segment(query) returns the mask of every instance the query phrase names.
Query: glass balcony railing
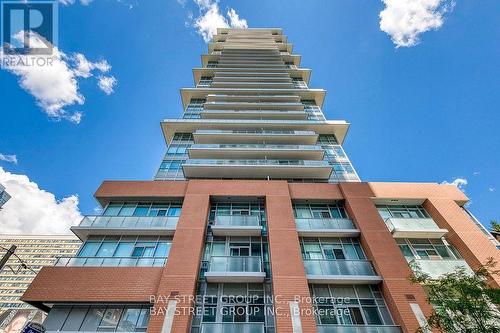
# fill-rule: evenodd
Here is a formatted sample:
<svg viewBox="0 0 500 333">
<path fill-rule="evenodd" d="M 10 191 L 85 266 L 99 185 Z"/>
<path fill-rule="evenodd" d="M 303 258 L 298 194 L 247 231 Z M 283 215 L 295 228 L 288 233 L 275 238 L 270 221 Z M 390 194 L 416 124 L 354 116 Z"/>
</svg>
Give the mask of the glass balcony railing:
<svg viewBox="0 0 500 333">
<path fill-rule="evenodd" d="M 315 131 L 310 131 L 304 130 L 306 131 L 294 130 L 285 130 L 281 131 L 275 130 L 263 130 L 265 131 L 259 130 L 196 130 L 193 134 L 248 134 L 253 135 L 251 134 L 264 135 L 316 135 Z"/>
<path fill-rule="evenodd" d="M 342 218 L 334 219 L 302 218 L 296 218 L 295 221 L 296 221 L 297 229 L 300 231 L 323 230 L 342 230 L 340 229 L 348 230 L 352 230 L 356 228 L 351 220 Z"/>
<path fill-rule="evenodd" d="M 385 222 L 390 232 L 396 237 L 415 237 L 438 238 L 442 237 L 443 235 L 447 233 L 447 230 L 439 228 L 439 227 L 432 218 L 386 218 Z"/>
<path fill-rule="evenodd" d="M 210 262 L 208 272 L 212 273 L 216 272 L 220 272 L 255 273 L 259 273 L 263 272 L 262 261 L 261 257 L 255 256 L 240 257 L 236 256 L 212 256 Z"/>
<path fill-rule="evenodd" d="M 112 228 L 135 229 L 153 229 L 157 228 L 162 229 L 175 229 L 178 221 L 178 216 L 154 216 L 156 217 L 148 216 L 85 216 L 78 227 L 99 228 Z"/>
<path fill-rule="evenodd" d="M 414 259 L 409 263 L 413 264 L 418 265 L 422 271 L 422 272 L 428 274 L 432 278 L 437 279 L 443 276 L 444 274 L 452 272 L 458 268 L 462 268 L 467 272 L 471 274 L 474 272 L 472 270 L 465 261 L 461 259 L 445 260 L 430 260 L 418 259 Z"/>
<path fill-rule="evenodd" d="M 307 275 L 326 276 L 377 276 L 370 261 L 366 260 L 336 260 L 308 259 L 303 261 Z"/>
<path fill-rule="evenodd" d="M 54 266 L 77 267 L 161 267 L 165 266 L 167 258 L 142 257 L 136 258 L 138 257 L 60 257 L 56 259 Z"/>
<path fill-rule="evenodd" d="M 265 149 L 293 150 L 313 150 L 321 151 L 324 149 L 320 146 L 312 145 L 290 145 L 282 144 L 284 145 L 270 144 L 195 144 L 190 146 L 190 149 L 258 149 L 256 150 Z"/>
<path fill-rule="evenodd" d="M 328 167 L 330 166 L 328 162 L 323 160 L 263 160 L 230 160 L 226 159 L 222 160 L 214 159 L 187 159 L 184 165 L 246 165 L 250 166 L 254 165 L 273 166 L 302 166 L 309 167 L 307 166 L 316 167 Z"/>
<path fill-rule="evenodd" d="M 205 323 L 201 324 L 201 333 L 264 333 L 264 323 L 246 323 L 240 322 L 242 323 Z"/>
<path fill-rule="evenodd" d="M 389 325 L 337 325 L 327 324 L 325 325 L 317 325 L 317 332 L 320 333 L 401 333 L 401 330 L 399 326 Z"/>
<path fill-rule="evenodd" d="M 221 227 L 256 227 L 256 228 L 260 227 L 260 221 L 258 216 L 254 215 L 216 215 L 214 222 L 214 226 Z"/>
</svg>

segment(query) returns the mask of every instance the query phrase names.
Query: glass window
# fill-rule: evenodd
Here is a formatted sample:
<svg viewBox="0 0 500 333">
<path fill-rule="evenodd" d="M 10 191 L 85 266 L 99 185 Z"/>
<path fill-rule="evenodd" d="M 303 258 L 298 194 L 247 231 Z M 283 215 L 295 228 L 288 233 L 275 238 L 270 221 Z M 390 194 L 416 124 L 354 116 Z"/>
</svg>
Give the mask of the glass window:
<svg viewBox="0 0 500 333">
<path fill-rule="evenodd" d="M 137 308 L 126 308 L 121 318 L 117 328 L 117 331 L 122 332 L 131 332 L 135 331 L 135 329 L 139 316 L 141 309 Z"/>
<path fill-rule="evenodd" d="M 120 216 L 132 216 L 136 206 L 135 204 L 124 204 L 119 213 Z"/>
<path fill-rule="evenodd" d="M 127 257 L 131 256 L 132 253 L 134 248 L 134 243 L 132 242 L 120 242 L 118 245 L 116 250 L 114 254 L 115 257 Z"/>
<path fill-rule="evenodd" d="M 97 331 L 98 326 L 102 319 L 103 315 L 105 311 L 105 307 L 97 306 L 91 306 L 85 318 L 81 327 L 81 331 Z"/>
<path fill-rule="evenodd" d="M 85 242 L 78 256 L 83 257 L 91 257 L 95 256 L 100 245 L 100 242 L 96 242 L 88 241 L 86 242 Z"/>
<path fill-rule="evenodd" d="M 148 214 L 149 209 L 150 205 L 148 204 L 139 204 L 136 208 L 133 215 L 136 216 L 147 216 Z"/>
<path fill-rule="evenodd" d="M 62 331 L 79 331 L 81 325 L 87 312 L 88 308 L 87 306 L 73 306 L 62 328 Z"/>
<path fill-rule="evenodd" d="M 109 257 L 113 256 L 115 250 L 117 246 L 117 242 L 103 242 L 98 251 L 96 255 L 96 257 Z"/>
<path fill-rule="evenodd" d="M 98 331 L 114 331 L 118 323 L 122 313 L 123 309 L 122 307 L 108 307 L 104 313 L 102 320 L 99 326 Z"/>
<path fill-rule="evenodd" d="M 118 215 L 122 205 L 120 204 L 109 204 L 106 208 L 103 214 L 103 215 L 108 216 L 114 216 Z"/>
</svg>

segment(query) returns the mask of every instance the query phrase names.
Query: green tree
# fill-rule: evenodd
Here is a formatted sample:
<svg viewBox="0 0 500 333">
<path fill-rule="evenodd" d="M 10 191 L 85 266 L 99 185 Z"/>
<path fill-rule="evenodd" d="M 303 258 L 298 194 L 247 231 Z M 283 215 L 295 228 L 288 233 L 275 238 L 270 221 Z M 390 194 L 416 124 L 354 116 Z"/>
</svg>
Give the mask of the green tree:
<svg viewBox="0 0 500 333">
<path fill-rule="evenodd" d="M 491 227 L 493 231 L 498 232 L 500 233 L 500 225 L 496 220 L 492 220 L 491 223 Z"/>
<path fill-rule="evenodd" d="M 495 269 L 496 264 L 491 257 L 486 264 L 478 269 L 472 274 L 461 268 L 446 274 L 439 279 L 431 279 L 429 275 L 423 273 L 417 264 L 412 264 L 415 274 L 410 279 L 415 283 L 421 283 L 427 292 L 428 302 L 433 305 L 433 311 L 427 319 L 428 326 L 416 332 L 427 332 L 431 329 L 435 329 L 440 332 L 455 333 L 500 333 L 500 313 L 498 309 L 500 302 L 500 289 L 489 286 L 488 282 L 493 276 L 498 275 L 499 271 Z"/>
</svg>

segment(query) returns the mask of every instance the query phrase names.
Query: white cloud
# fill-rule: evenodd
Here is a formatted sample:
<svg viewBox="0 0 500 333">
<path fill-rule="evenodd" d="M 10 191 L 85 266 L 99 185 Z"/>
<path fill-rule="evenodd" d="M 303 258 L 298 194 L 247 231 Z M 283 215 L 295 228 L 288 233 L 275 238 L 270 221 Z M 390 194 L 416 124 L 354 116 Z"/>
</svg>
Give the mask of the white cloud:
<svg viewBox="0 0 500 333">
<path fill-rule="evenodd" d="M 37 184 L 29 179 L 26 175 L 14 174 L 6 171 L 0 167 L 0 182 L 5 186 L 6 190 L 11 196 L 10 200 L 6 203 L 0 212 L 0 219 L 2 227 L 2 233 L 17 234 L 66 234 L 70 233 L 69 226 L 77 224 L 83 219 L 78 207 L 78 195 L 67 196 L 59 200 L 51 193 L 39 188 Z"/>
<path fill-rule="evenodd" d="M 474 173 L 473 171 L 473 175 L 480 175 L 480 172 L 479 171 L 475 171 Z"/>
<path fill-rule="evenodd" d="M 233 10 L 232 8 L 228 10 L 227 14 L 230 20 L 230 26 L 236 28 L 248 28 L 248 25 L 246 20 L 244 19 L 240 19 L 239 16 L 234 9 Z"/>
<path fill-rule="evenodd" d="M 113 76 L 102 76 L 102 75 L 98 77 L 98 85 L 101 90 L 107 95 L 109 95 L 114 92 L 114 86 L 116 85 L 117 81 L 115 77 Z"/>
<path fill-rule="evenodd" d="M 390 35 L 392 40 L 397 47 L 410 47 L 419 43 L 419 35 L 427 31 L 440 29 L 444 22 L 444 14 L 452 10 L 455 4 L 455 0 L 382 0 L 385 6 L 384 10 L 380 12 L 380 29 Z"/>
<path fill-rule="evenodd" d="M 18 76 L 20 86 L 35 98 L 37 103 L 49 117 L 55 120 L 65 119 L 74 123 L 80 123 L 83 112 L 77 111 L 70 112 L 65 109 L 70 106 L 85 104 L 85 99 L 79 90 L 78 78 L 89 78 L 96 71 L 103 73 L 108 71 L 112 68 L 106 60 L 91 62 L 81 53 L 68 55 L 54 46 L 52 55 L 3 55 L 5 64 L 4 69 Z M 32 47 L 39 47 L 48 42 L 34 32 L 27 32 Z M 24 32 L 22 31 L 14 36 L 19 42 L 23 41 Z"/>
<path fill-rule="evenodd" d="M 452 185 L 455 186 L 463 191 L 468 182 L 466 179 L 462 178 L 457 178 L 452 181 L 453 182 L 444 181 L 440 184 L 448 185 Z"/>
<path fill-rule="evenodd" d="M 8 155 L 0 153 L 0 161 L 3 161 L 16 164 L 18 163 L 17 156 L 15 155 Z"/>
<path fill-rule="evenodd" d="M 200 14 L 194 21 L 192 25 L 196 28 L 198 34 L 202 36 L 205 42 L 210 42 L 212 38 L 216 33 L 218 28 L 226 28 L 230 27 L 235 28 L 247 28 L 248 26 L 246 19 L 240 19 L 239 16 L 234 9 L 230 8 L 227 12 L 227 18 L 220 12 L 218 0 L 194 0 L 195 4 L 198 6 Z"/>
<path fill-rule="evenodd" d="M 491 192 L 494 192 L 495 190 L 495 188 L 494 187 L 490 187 L 487 189 Z"/>
</svg>

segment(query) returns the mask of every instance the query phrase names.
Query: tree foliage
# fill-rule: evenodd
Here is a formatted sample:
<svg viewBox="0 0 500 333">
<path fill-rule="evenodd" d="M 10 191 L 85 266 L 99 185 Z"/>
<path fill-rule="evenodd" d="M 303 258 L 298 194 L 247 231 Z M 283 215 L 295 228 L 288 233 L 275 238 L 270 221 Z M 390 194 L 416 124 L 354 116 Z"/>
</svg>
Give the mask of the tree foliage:
<svg viewBox="0 0 500 333">
<path fill-rule="evenodd" d="M 429 325 L 416 332 L 428 332 L 431 328 L 440 332 L 455 333 L 500 333 L 500 313 L 498 308 L 500 303 L 500 289 L 489 286 L 488 282 L 493 276 L 498 275 L 499 271 L 495 270 L 496 262 L 491 258 L 488 262 L 478 269 L 473 274 L 460 267 L 454 271 L 446 274 L 439 279 L 431 279 L 429 275 L 422 272 L 418 265 L 412 265 L 415 273 L 411 278 L 413 282 L 422 284 L 427 292 L 428 302 L 433 305 L 433 311 L 427 319 Z"/>
</svg>

